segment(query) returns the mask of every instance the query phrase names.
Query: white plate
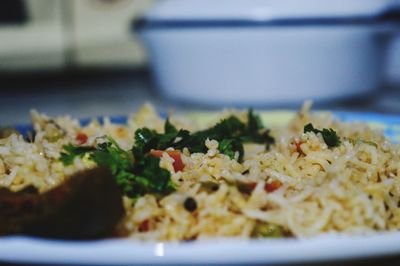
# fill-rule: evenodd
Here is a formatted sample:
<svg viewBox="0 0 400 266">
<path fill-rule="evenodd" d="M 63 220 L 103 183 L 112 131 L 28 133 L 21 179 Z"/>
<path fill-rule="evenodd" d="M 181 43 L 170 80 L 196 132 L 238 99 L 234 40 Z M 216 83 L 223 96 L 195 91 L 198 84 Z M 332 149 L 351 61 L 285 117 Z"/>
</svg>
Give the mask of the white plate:
<svg viewBox="0 0 400 266">
<path fill-rule="evenodd" d="M 44 240 L 22 237 L 12 237 L 0 239 L 0 260 L 5 262 L 53 264 L 57 263 L 80 264 L 98 264 L 107 265 L 130 264 L 185 264 L 189 263 L 206 264 L 267 264 L 299 262 L 323 262 L 389 255 L 400 254 L 400 232 L 355 237 L 335 235 L 324 235 L 316 238 L 304 239 L 278 239 L 254 240 L 222 239 L 210 241 L 187 243 L 143 243 L 127 239 L 123 240 L 108 240 L 88 242 L 69 242 Z"/>
<path fill-rule="evenodd" d="M 91 241 L 62 241 L 46 240 L 24 237 L 8 237 L 0 238 L 0 262 L 54 264 L 97 264 L 107 265 L 130 264 L 185 264 L 189 263 L 206 264 L 270 264 L 323 262 L 394 255 L 400 255 L 400 232 L 387 232 L 361 236 L 348 236 L 333 234 L 328 234 L 313 238 L 297 239 L 273 239 L 255 240 L 223 239 L 184 243 L 145 243 L 127 239 Z M 372 127 L 382 129 L 387 136 L 396 142 L 400 142 L 400 116 L 368 113 L 335 112 L 335 116 L 344 121 L 359 121 L 368 122 Z M 270 112 L 262 114 L 263 119 L 266 125 L 285 123 L 291 118 L 294 112 Z M 210 115 L 201 114 L 191 117 L 198 120 L 203 120 Z M 113 118 L 115 122 L 123 122 L 125 118 Z M 26 131 L 30 128 L 25 126 L 17 128 L 22 131 Z"/>
</svg>

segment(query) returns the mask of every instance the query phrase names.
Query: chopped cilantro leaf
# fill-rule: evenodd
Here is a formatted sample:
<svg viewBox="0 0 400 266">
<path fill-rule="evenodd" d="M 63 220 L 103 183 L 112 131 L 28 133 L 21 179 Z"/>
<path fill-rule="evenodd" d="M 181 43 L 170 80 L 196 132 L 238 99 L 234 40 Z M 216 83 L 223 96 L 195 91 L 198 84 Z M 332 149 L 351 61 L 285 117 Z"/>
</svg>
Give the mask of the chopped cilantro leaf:
<svg viewBox="0 0 400 266">
<path fill-rule="evenodd" d="M 232 160 L 235 156 L 236 152 L 238 152 L 239 153 L 239 160 L 243 159 L 240 156 L 242 156 L 244 152 L 243 147 L 243 146 L 240 141 L 241 140 L 235 139 L 223 139 L 223 140 L 219 142 L 218 150 L 222 153 L 228 155 Z"/>
<path fill-rule="evenodd" d="M 305 125 L 304 128 L 303 132 L 305 133 L 308 132 L 313 132 L 317 134 L 317 133 L 321 131 L 317 130 L 316 130 L 312 124 L 313 123 L 309 123 Z"/>
<path fill-rule="evenodd" d="M 164 125 L 164 133 L 159 133 L 152 129 L 146 128 L 140 128 L 136 130 L 134 145 L 131 150 L 127 151 L 120 148 L 116 142 L 110 137 L 106 137 L 102 143 L 98 143 L 95 147 L 89 147 L 68 145 L 64 146 L 64 150 L 61 154 L 61 161 L 66 165 L 71 165 L 76 157 L 83 157 L 87 155 L 89 159 L 102 166 L 108 167 L 116 179 L 118 184 L 127 196 L 134 198 L 148 193 L 159 194 L 167 194 L 174 191 L 174 186 L 171 180 L 169 171 L 160 167 L 160 159 L 148 153 L 152 150 L 164 150 L 170 147 L 179 150 L 186 148 L 191 152 L 208 152 L 204 142 L 208 139 L 213 139 L 219 142 L 219 151 L 234 160 L 237 151 L 239 156 L 237 160 L 242 161 L 244 152 L 243 143 L 248 142 L 253 142 L 265 144 L 267 149 L 275 140 L 269 135 L 269 130 L 264 128 L 259 117 L 250 109 L 248 112 L 248 123 L 243 123 L 235 116 L 231 116 L 222 120 L 211 128 L 193 133 L 183 129 L 179 130 L 167 119 Z"/>
<path fill-rule="evenodd" d="M 165 134 L 176 134 L 178 131 L 175 126 L 170 123 L 169 119 L 167 119 L 164 126 L 164 130 Z"/>
<path fill-rule="evenodd" d="M 157 144 L 158 134 L 156 131 L 148 128 L 141 128 L 135 131 L 135 147 L 143 153 L 150 151 L 152 147 L 156 144 Z"/>
<path fill-rule="evenodd" d="M 160 167 L 160 159 L 147 154 L 138 154 L 134 158 L 132 151 L 126 151 L 120 148 L 116 142 L 111 137 L 107 137 L 105 142 L 97 144 L 96 147 L 77 147 L 70 145 L 64 146 L 64 151 L 61 155 L 61 161 L 66 165 L 71 164 L 76 156 L 82 157 L 88 154 L 90 159 L 101 166 L 107 167 L 115 177 L 118 184 L 126 195 L 133 198 L 149 193 L 156 194 L 167 194 L 175 190 L 170 178 L 170 174 L 167 170 Z"/>
<path fill-rule="evenodd" d="M 310 123 L 304 126 L 304 133 L 309 132 L 313 132 L 316 134 L 320 133 L 322 136 L 324 140 L 324 141 L 328 146 L 329 147 L 335 147 L 339 146 L 341 142 L 340 139 L 340 138 L 335 131 L 331 128 L 327 129 L 328 128 L 324 128 L 321 130 L 317 129 L 311 124 L 313 123 Z"/>
<path fill-rule="evenodd" d="M 248 114 L 248 126 L 247 128 L 250 133 L 255 132 L 256 132 L 264 127 L 263 126 L 261 119 L 258 115 L 255 115 L 252 109 L 249 109 Z"/>
<path fill-rule="evenodd" d="M 252 235 L 253 238 L 280 238 L 285 236 L 284 230 L 281 226 L 269 223 L 263 222 L 257 222 L 253 230 Z"/>
<path fill-rule="evenodd" d="M 171 144 L 171 147 L 178 149 L 188 148 L 190 152 L 206 152 L 208 148 L 204 145 L 207 138 L 217 140 L 219 143 L 219 148 L 220 152 L 227 155 L 233 159 L 235 152 L 239 152 L 239 161 L 241 161 L 243 157 L 243 143 L 250 142 L 265 144 L 267 148 L 274 143 L 274 139 L 270 134 L 269 130 L 265 129 L 259 116 L 255 115 L 251 109 L 248 112 L 248 120 L 247 124 L 242 122 L 235 116 L 231 116 L 222 120 L 211 128 L 193 133 L 192 134 L 186 131 L 178 136 L 181 137 L 180 141 Z"/>
<path fill-rule="evenodd" d="M 86 147 L 70 145 L 66 145 L 62 148 L 64 148 L 64 152 L 61 152 L 60 157 L 61 155 L 60 159 L 63 163 L 65 165 L 69 165 L 73 164 L 75 157 L 83 157 L 89 152 L 93 151 L 95 149 L 91 147 Z"/>
</svg>

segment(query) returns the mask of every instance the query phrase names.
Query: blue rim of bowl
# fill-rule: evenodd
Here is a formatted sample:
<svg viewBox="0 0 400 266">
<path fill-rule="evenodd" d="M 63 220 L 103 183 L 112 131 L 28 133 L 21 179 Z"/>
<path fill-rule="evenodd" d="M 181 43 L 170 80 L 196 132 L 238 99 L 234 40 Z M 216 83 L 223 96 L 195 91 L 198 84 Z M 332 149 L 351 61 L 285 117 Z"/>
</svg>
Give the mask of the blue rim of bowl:
<svg viewBox="0 0 400 266">
<path fill-rule="evenodd" d="M 142 17 L 132 22 L 132 29 L 135 31 L 140 31 L 146 29 L 158 30 L 161 29 L 212 28 L 236 28 L 259 27 L 277 27 L 281 26 L 285 27 L 290 26 L 300 27 L 309 26 L 357 26 L 364 25 L 368 26 L 379 25 L 387 23 L 400 23 L 400 9 L 398 10 L 392 10 L 373 16 L 335 17 L 317 17 L 313 18 L 309 17 L 270 19 L 212 19 L 214 18 L 206 19 L 162 19 Z"/>
</svg>

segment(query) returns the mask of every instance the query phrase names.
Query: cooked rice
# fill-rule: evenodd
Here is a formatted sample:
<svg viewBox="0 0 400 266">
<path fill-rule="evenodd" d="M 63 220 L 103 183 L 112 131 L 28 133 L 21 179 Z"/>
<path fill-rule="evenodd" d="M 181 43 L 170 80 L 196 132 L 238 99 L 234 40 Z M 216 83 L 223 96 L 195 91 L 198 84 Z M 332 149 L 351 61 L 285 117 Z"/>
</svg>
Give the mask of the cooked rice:
<svg viewBox="0 0 400 266">
<path fill-rule="evenodd" d="M 182 157 L 185 167 L 184 171 L 175 173 L 172 158 L 165 152 L 159 164 L 170 172 L 177 191 L 159 200 L 152 195 L 146 195 L 138 199 L 135 204 L 125 197 L 127 214 L 119 228 L 120 232 L 134 238 L 145 240 L 187 240 L 214 237 L 250 237 L 257 221 L 263 221 L 281 226 L 295 237 L 314 236 L 323 233 L 332 232 L 359 234 L 385 230 L 393 231 L 400 229 L 400 146 L 392 143 L 380 132 L 360 123 L 346 123 L 335 120 L 330 114 L 314 114 L 309 112 L 310 105 L 306 103 L 287 125 L 273 127 L 272 132 L 276 142 L 267 153 L 262 146 L 255 144 L 245 145 L 245 156 L 242 164 L 218 152 L 218 141 L 206 140 L 207 153 L 191 153 L 185 148 Z M 66 177 L 82 169 L 93 167 L 93 163 L 84 158 L 76 158 L 73 165 L 65 167 L 59 160 L 63 145 L 70 143 L 77 144 L 76 135 L 80 132 L 87 134 L 89 146 L 94 144 L 98 136 L 111 135 L 124 149 L 129 149 L 133 144 L 135 130 L 145 126 L 162 132 L 164 122 L 150 105 L 145 105 L 136 114 L 129 117 L 127 125 L 112 124 L 106 117 L 102 126 L 96 119 L 85 126 L 80 126 L 78 121 L 67 116 L 51 119 L 45 115 L 32 110 L 33 125 L 37 132 L 33 142 L 25 141 L 22 136 L 13 135 L 0 141 L 0 186 L 17 191 L 31 184 L 43 192 L 62 182 Z M 310 122 L 319 128 L 333 128 L 341 136 L 342 146 L 328 149 L 320 134 L 302 133 L 304 125 Z M 185 118 L 172 115 L 171 121 L 178 127 L 194 130 L 201 129 L 196 123 Z M 238 181 L 258 184 L 250 194 L 244 194 L 231 184 Z M 197 210 L 191 213 L 184 209 L 183 202 L 189 195 L 197 201 Z M 264 184 L 278 179 L 283 185 L 273 193 L 264 192 Z M 216 191 L 203 191 L 200 182 L 217 181 L 220 185 Z M 245 111 L 228 110 L 223 112 L 220 117 L 235 113 L 241 120 L 246 121 Z M 145 221 L 147 227 L 144 231 L 141 226 Z M 295 143 L 301 143 L 299 151 Z"/>
</svg>

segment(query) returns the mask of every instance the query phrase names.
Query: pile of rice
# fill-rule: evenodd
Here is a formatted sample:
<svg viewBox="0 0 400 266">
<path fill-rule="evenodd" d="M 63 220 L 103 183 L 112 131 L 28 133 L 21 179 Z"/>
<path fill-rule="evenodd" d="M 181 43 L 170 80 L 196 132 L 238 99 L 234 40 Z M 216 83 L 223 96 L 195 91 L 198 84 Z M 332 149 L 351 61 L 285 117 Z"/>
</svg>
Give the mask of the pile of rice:
<svg viewBox="0 0 400 266">
<path fill-rule="evenodd" d="M 286 126 L 272 127 L 272 134 L 277 142 L 266 152 L 263 145 L 251 144 L 245 145 L 245 156 L 242 164 L 218 152 L 218 141 L 206 140 L 207 153 L 191 153 L 184 148 L 182 158 L 186 168 L 181 172 L 174 172 L 173 159 L 165 152 L 160 162 L 161 167 L 169 170 L 177 191 L 161 199 L 149 194 L 142 197 L 133 204 L 128 198 L 124 199 L 127 213 L 118 230 L 124 235 L 143 240 L 188 240 L 215 237 L 250 237 L 256 225 L 260 221 L 278 225 L 295 237 L 305 237 L 330 232 L 354 234 L 363 234 L 376 231 L 400 229 L 400 146 L 393 144 L 380 132 L 360 123 L 345 123 L 334 120 L 330 114 L 320 115 L 309 113 L 310 104 L 306 104 Z M 45 115 L 32 110 L 32 119 L 36 133 L 32 143 L 15 134 L 0 140 L 0 186 L 16 191 L 32 184 L 43 192 L 55 186 L 77 171 L 93 166 L 93 163 L 77 158 L 73 165 L 65 167 L 59 160 L 63 145 L 68 143 L 77 144 L 76 135 L 81 132 L 89 136 L 87 144 L 92 145 L 98 136 L 111 135 L 125 149 L 132 148 L 135 130 L 141 127 L 148 127 L 163 132 L 164 119 L 159 117 L 152 106 L 146 104 L 136 114 L 129 117 L 127 125 L 112 124 L 106 117 L 102 126 L 96 119 L 84 127 L 78 121 L 67 116 L 51 119 Z M 333 128 L 341 138 L 342 143 L 339 147 L 329 148 L 320 134 L 303 133 L 303 126 L 310 122 L 317 128 Z M 192 130 L 202 129 L 195 122 L 172 114 L 171 121 L 176 127 Z M 257 183 L 255 189 L 249 194 L 241 193 L 236 186 L 230 185 L 236 182 Z M 189 213 L 182 204 L 189 196 L 196 200 L 197 210 Z M 223 111 L 214 122 L 233 113 L 246 122 L 246 111 Z M 264 184 L 279 180 L 283 185 L 274 192 L 265 192 Z M 211 191 L 201 190 L 201 182 L 219 182 L 219 188 Z"/>
</svg>

